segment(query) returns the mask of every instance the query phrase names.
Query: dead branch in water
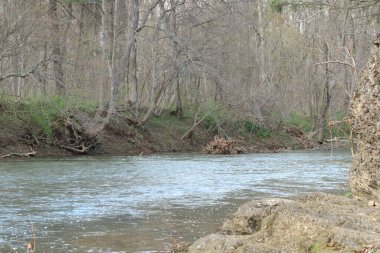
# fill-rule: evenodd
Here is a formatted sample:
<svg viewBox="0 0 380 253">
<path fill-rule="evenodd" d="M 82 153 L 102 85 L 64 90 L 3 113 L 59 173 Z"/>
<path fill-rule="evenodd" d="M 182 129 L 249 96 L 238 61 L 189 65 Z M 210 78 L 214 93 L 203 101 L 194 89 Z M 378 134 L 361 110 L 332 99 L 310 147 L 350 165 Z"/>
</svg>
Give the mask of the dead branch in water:
<svg viewBox="0 0 380 253">
<path fill-rule="evenodd" d="M 32 150 L 30 151 L 32 152 L 22 153 L 12 153 L 1 156 L 1 158 L 5 158 L 20 157 L 35 157 L 36 155 L 36 151 Z"/>
</svg>

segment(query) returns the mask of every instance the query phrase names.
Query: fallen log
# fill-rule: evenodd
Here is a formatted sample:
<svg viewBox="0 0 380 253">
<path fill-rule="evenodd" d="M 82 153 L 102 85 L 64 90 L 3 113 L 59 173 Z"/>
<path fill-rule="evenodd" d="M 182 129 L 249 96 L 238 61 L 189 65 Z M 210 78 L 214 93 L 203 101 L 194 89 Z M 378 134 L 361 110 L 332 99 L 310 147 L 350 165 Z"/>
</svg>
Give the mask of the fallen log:
<svg viewBox="0 0 380 253">
<path fill-rule="evenodd" d="M 1 156 L 1 158 L 5 158 L 20 157 L 34 157 L 36 156 L 36 152 L 32 150 L 31 152 L 23 153 L 12 153 Z"/>
</svg>

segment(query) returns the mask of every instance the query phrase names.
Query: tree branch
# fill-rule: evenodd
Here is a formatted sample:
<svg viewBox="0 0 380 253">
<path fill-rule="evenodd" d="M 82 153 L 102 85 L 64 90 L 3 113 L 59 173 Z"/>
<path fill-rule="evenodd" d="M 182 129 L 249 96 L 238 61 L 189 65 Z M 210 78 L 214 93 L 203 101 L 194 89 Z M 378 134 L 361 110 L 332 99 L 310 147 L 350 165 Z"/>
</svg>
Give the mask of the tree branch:
<svg viewBox="0 0 380 253">
<path fill-rule="evenodd" d="M 332 61 L 328 61 L 315 64 L 318 65 L 335 64 L 340 64 L 348 66 L 354 69 L 355 69 L 355 66 L 354 65 L 350 63 L 345 61 L 334 60 Z"/>
<path fill-rule="evenodd" d="M 30 67 L 23 72 L 17 73 L 13 73 L 7 74 L 3 76 L 0 76 L 0 82 L 4 80 L 5 79 L 9 78 L 14 77 L 24 78 L 30 74 L 34 73 L 38 68 L 44 61 L 45 60 L 41 60 L 34 65 Z"/>
</svg>

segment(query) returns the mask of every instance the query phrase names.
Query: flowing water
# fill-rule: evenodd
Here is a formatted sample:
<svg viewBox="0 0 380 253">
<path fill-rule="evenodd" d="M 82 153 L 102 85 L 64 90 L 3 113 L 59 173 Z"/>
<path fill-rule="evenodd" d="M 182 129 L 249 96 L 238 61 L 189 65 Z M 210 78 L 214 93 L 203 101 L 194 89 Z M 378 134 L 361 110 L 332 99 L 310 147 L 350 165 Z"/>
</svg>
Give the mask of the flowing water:
<svg viewBox="0 0 380 253">
<path fill-rule="evenodd" d="M 271 154 L 251 154 L 231 156 L 214 156 L 199 154 L 165 154 L 135 157 L 125 156 L 82 156 L 66 158 L 33 159 L 21 160 L 0 160 L 0 243 L 2 252 L 9 252 L 9 246 L 16 252 L 25 252 L 24 246 L 35 234 L 37 252 L 165 252 L 170 250 L 172 244 L 177 241 L 192 241 L 201 236 L 215 231 L 224 219 L 235 211 L 238 206 L 247 200 L 268 197 L 281 197 L 290 198 L 303 193 L 319 191 L 343 194 L 348 191 L 347 177 L 351 156 L 348 151 L 316 152 L 295 152 Z"/>
</svg>

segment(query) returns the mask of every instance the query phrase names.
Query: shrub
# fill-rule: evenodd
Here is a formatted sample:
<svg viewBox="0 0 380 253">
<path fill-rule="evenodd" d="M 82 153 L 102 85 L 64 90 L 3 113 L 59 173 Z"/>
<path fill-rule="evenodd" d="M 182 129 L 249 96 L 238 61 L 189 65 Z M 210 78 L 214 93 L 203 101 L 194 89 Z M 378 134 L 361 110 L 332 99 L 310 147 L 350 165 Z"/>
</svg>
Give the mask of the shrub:
<svg viewBox="0 0 380 253">
<path fill-rule="evenodd" d="M 218 120 L 216 116 L 212 115 L 207 115 L 203 121 L 203 126 L 207 129 L 213 130 L 217 129 L 217 124 Z"/>
<path fill-rule="evenodd" d="M 49 138 L 53 137 L 53 132 L 52 123 L 68 110 L 68 100 L 63 97 L 55 97 L 51 98 L 38 98 L 33 100 L 28 103 L 30 105 L 26 108 L 25 112 L 25 117 L 29 119 L 31 125 L 37 126 L 35 131 L 42 133 L 33 133 L 36 134 L 42 134 Z"/>
</svg>

